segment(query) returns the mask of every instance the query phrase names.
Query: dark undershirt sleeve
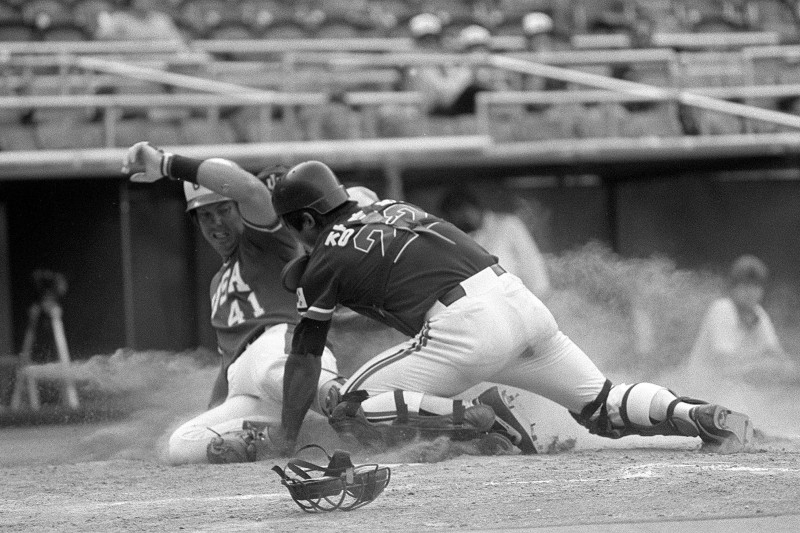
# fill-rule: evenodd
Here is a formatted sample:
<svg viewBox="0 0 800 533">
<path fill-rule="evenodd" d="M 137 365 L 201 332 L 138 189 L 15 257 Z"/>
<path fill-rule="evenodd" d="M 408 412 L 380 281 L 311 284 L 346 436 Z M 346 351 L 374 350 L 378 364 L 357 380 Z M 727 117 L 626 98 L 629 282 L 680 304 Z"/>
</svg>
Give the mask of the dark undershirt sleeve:
<svg viewBox="0 0 800 533">
<path fill-rule="evenodd" d="M 330 326 L 330 321 L 321 321 L 308 318 L 302 318 L 297 326 L 296 326 L 292 340 L 291 353 L 301 355 L 312 355 L 320 358 L 324 350 L 327 336 Z"/>
</svg>

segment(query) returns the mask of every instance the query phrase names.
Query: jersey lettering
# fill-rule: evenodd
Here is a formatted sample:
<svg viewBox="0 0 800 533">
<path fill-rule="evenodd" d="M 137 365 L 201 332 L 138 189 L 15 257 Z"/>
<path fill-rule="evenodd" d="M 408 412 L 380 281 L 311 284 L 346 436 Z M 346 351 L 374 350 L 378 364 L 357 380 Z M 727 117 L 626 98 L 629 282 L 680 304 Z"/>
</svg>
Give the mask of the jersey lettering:
<svg viewBox="0 0 800 533">
<path fill-rule="evenodd" d="M 297 308 L 305 310 L 308 306 L 304 294 L 302 287 L 298 287 L 296 291 L 298 301 L 297 302 Z"/>
<path fill-rule="evenodd" d="M 246 299 L 252 311 L 252 317 L 259 317 L 265 314 L 265 310 L 258 301 L 256 295 L 242 277 L 241 274 L 240 264 L 237 260 L 231 268 L 227 269 L 220 278 L 220 282 L 212 298 L 212 317 L 216 315 L 217 311 L 229 300 L 231 301 L 227 322 L 228 326 L 239 324 L 245 321 L 245 312 L 240 305 L 240 301 L 244 302 L 244 295 L 240 299 L 230 298 L 230 294 L 241 293 L 246 294 Z"/>
<path fill-rule="evenodd" d="M 346 246 L 355 231 L 351 228 L 346 228 L 342 225 L 335 225 L 327 236 L 325 242 L 325 246 L 337 246 L 342 247 Z"/>
<path fill-rule="evenodd" d="M 244 322 L 244 315 L 239 306 L 238 301 L 234 300 L 231 304 L 228 319 L 228 327 L 233 326 Z"/>
<path fill-rule="evenodd" d="M 238 260 L 234 264 L 229 280 L 229 286 L 226 292 L 229 294 L 233 292 L 246 292 L 251 291 L 251 289 L 241 276 L 240 267 Z"/>
<path fill-rule="evenodd" d="M 259 317 L 265 314 L 265 310 L 261 306 L 258 301 L 255 292 L 251 292 L 247 299 L 251 306 L 253 310 L 253 317 Z"/>
<path fill-rule="evenodd" d="M 223 303 L 224 299 L 223 297 L 227 294 L 228 282 L 230 278 L 231 274 L 231 270 L 227 269 L 221 277 L 213 298 L 212 299 L 212 317 L 215 313 L 219 306 Z"/>
<path fill-rule="evenodd" d="M 386 223 L 391 225 L 397 222 L 397 220 L 401 218 L 413 221 L 421 219 L 428 215 L 423 211 L 407 204 L 394 204 L 384 209 L 382 213 L 386 220 Z"/>
<path fill-rule="evenodd" d="M 385 235 L 390 238 L 394 235 L 392 228 L 385 226 L 363 226 L 356 235 L 353 241 L 354 247 L 358 250 L 367 254 L 378 241 L 380 243 L 381 251 L 381 255 L 385 257 Z"/>
</svg>

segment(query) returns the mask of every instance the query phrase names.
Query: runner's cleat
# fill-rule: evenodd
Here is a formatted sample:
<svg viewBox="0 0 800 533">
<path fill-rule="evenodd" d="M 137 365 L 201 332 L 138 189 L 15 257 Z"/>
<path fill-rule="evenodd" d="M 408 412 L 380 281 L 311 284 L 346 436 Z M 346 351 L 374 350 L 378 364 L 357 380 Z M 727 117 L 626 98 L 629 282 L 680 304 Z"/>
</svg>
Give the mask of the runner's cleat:
<svg viewBox="0 0 800 533">
<path fill-rule="evenodd" d="M 493 386 L 480 394 L 474 403 L 491 406 L 495 413 L 495 423 L 491 431 L 503 434 L 509 438 L 524 454 L 537 454 L 534 439 L 530 432 L 531 424 L 520 413 L 512 411 L 513 407 L 501 396 L 497 386 Z"/>
<path fill-rule="evenodd" d="M 483 455 L 493 456 L 498 455 L 510 455 L 519 452 L 518 448 L 512 443 L 510 439 L 503 434 L 496 432 L 492 432 L 485 435 L 480 439 L 476 441 L 476 445 L 479 452 Z"/>
<path fill-rule="evenodd" d="M 752 443 L 753 435 L 753 427 L 750 418 L 745 414 L 733 411 L 716 404 L 704 404 L 692 408 L 688 415 L 694 422 L 705 447 L 725 453 L 740 452 Z"/>
<path fill-rule="evenodd" d="M 353 402 L 342 402 L 334 408 L 328 422 L 341 438 L 350 445 L 362 446 L 373 449 L 383 449 L 386 445 L 383 433 L 378 426 L 368 421 L 360 404 Z"/>
</svg>

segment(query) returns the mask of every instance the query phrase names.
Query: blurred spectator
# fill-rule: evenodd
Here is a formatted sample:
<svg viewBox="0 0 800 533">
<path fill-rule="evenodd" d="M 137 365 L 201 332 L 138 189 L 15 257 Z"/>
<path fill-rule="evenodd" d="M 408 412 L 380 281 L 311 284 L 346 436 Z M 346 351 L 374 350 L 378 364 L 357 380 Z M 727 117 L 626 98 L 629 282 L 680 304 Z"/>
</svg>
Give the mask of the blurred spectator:
<svg viewBox="0 0 800 533">
<path fill-rule="evenodd" d="M 797 365 L 784 351 L 777 336 L 773 323 L 761 304 L 763 299 L 768 276 L 768 268 L 761 260 L 751 255 L 744 255 L 735 260 L 730 269 L 728 294 L 712 303 L 707 312 L 692 350 L 689 362 L 690 370 L 696 376 L 714 379 L 720 376 L 775 379 L 797 376 Z"/>
<path fill-rule="evenodd" d="M 184 42 L 183 36 L 175 23 L 170 16 L 159 10 L 160 2 L 153 0 L 132 0 L 129 9 L 122 11 L 99 13 L 95 38 L 103 40 L 134 41 L 157 41 Z"/>
<path fill-rule="evenodd" d="M 482 67 L 474 68 L 467 64 L 453 65 L 444 65 L 432 64 L 412 67 L 407 72 L 405 83 L 407 90 L 418 91 L 423 94 L 425 109 L 430 115 L 447 116 L 455 116 L 465 114 L 475 114 L 475 96 L 478 91 L 495 89 L 502 78 L 493 71 Z M 411 19 L 409 26 L 417 48 L 421 52 L 435 53 L 444 51 L 442 40 L 442 23 L 437 16 L 427 13 L 418 15 Z M 476 54 L 486 53 L 490 48 L 490 34 L 484 27 L 472 25 L 463 29 L 459 35 L 458 45 L 464 52 Z"/>
<path fill-rule="evenodd" d="M 473 193 L 462 185 L 447 191 L 440 201 L 439 209 L 443 217 L 471 236 L 477 242 L 493 255 L 497 256 L 501 265 L 509 272 L 519 277 L 528 288 L 538 297 L 544 299 L 551 290 L 549 277 L 544 259 L 530 232 L 521 219 L 516 214 L 495 212 L 485 208 Z"/>
<path fill-rule="evenodd" d="M 526 42 L 526 48 L 531 51 L 540 52 L 546 52 L 554 50 L 554 41 L 553 37 L 554 23 L 552 18 L 545 13 L 539 12 L 527 13 L 523 18 L 522 23 L 523 32 Z"/>
</svg>

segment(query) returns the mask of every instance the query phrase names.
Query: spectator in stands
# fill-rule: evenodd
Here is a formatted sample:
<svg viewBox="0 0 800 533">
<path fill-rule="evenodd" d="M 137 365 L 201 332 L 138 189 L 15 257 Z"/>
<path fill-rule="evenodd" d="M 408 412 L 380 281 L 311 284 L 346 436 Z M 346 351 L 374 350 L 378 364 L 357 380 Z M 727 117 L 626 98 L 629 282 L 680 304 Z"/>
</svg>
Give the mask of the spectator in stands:
<svg viewBox="0 0 800 533">
<path fill-rule="evenodd" d="M 540 12 L 527 13 L 523 18 L 522 23 L 523 33 L 525 38 L 527 50 L 537 52 L 547 52 L 554 49 L 553 30 L 554 32 L 554 21 L 548 14 Z"/>
<path fill-rule="evenodd" d="M 129 9 L 110 13 L 104 12 L 98 16 L 97 27 L 95 38 L 103 40 L 136 41 L 165 41 L 183 43 L 184 39 L 180 31 L 170 16 L 159 10 L 160 2 L 153 0 L 132 0 Z"/>
<path fill-rule="evenodd" d="M 407 70 L 405 84 L 407 90 L 420 92 L 423 96 L 425 109 L 430 115 L 449 116 L 474 113 L 474 99 L 476 88 L 475 74 L 468 64 L 460 65 L 427 65 L 415 66 Z M 409 26 L 418 51 L 435 53 L 444 51 L 442 40 L 442 23 L 436 15 L 425 13 L 412 17 Z M 474 32 L 469 36 L 472 40 L 462 43 L 465 50 L 476 45 Z"/>
<path fill-rule="evenodd" d="M 762 261 L 753 255 L 744 255 L 734 260 L 729 273 L 729 290 L 727 295 L 713 302 L 707 312 L 692 350 L 689 362 L 691 375 L 700 376 L 716 376 L 775 379 L 798 378 L 798 365 L 786 354 L 779 341 L 773 323 L 761 304 L 763 299 L 768 276 L 768 269 Z"/>
<path fill-rule="evenodd" d="M 460 185 L 446 192 L 439 203 L 439 209 L 443 217 L 471 236 L 477 242 L 493 255 L 497 256 L 507 270 L 521 279 L 526 286 L 540 299 L 545 299 L 551 289 L 549 277 L 544 259 L 530 232 L 522 220 L 514 213 L 500 213 L 487 209 L 468 188 Z"/>
</svg>

